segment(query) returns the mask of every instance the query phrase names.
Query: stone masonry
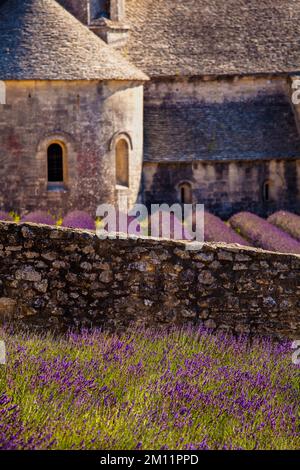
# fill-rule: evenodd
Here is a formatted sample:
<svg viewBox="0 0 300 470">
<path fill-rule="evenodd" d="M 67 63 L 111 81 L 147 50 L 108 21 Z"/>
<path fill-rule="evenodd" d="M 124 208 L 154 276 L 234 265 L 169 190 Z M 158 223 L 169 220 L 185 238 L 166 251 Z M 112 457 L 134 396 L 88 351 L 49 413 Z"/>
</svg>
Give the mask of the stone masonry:
<svg viewBox="0 0 300 470">
<path fill-rule="evenodd" d="M 145 84 L 144 123 L 145 132 L 143 173 L 141 195 L 145 204 L 181 202 L 180 187 L 181 183 L 187 183 L 191 186 L 193 203 L 205 203 L 206 210 L 226 219 L 237 212 L 247 210 L 265 217 L 280 209 L 298 213 L 300 198 L 300 138 L 290 98 L 291 84 L 289 78 L 248 76 L 230 80 L 226 79 L 204 80 L 199 78 L 187 79 L 180 77 L 174 80 L 156 79 Z M 265 200 L 263 188 L 267 181 L 269 186 L 269 198 Z"/>
<path fill-rule="evenodd" d="M 64 332 L 68 327 L 102 327 L 109 330 L 121 330 L 132 324 L 145 326 L 164 327 L 175 325 L 198 324 L 214 330 L 220 329 L 240 333 L 260 334 L 278 337 L 300 337 L 300 256 L 279 254 L 235 245 L 205 244 L 201 250 L 187 251 L 185 243 L 153 239 L 101 240 L 92 232 L 33 225 L 0 222 L 0 322 L 12 322 L 44 330 L 53 329 Z"/>
<path fill-rule="evenodd" d="M 65 215 L 68 210 L 78 209 L 88 211 L 91 215 L 95 215 L 97 206 L 102 203 L 113 203 L 117 200 L 116 187 L 115 148 L 119 138 L 130 139 L 129 186 L 125 191 L 130 203 L 135 203 L 139 191 L 143 153 L 143 87 L 135 82 L 100 81 L 73 81 L 69 82 L 33 81 L 7 81 L 7 104 L 2 107 L 0 114 L 1 146 L 0 151 L 0 180 L 1 184 L 0 201 L 1 209 L 23 212 L 39 209 L 49 210 L 56 215 Z M 67 169 L 63 188 L 54 191 L 48 189 L 47 172 L 47 148 L 53 142 L 61 144 L 65 150 L 64 157 Z"/>
</svg>

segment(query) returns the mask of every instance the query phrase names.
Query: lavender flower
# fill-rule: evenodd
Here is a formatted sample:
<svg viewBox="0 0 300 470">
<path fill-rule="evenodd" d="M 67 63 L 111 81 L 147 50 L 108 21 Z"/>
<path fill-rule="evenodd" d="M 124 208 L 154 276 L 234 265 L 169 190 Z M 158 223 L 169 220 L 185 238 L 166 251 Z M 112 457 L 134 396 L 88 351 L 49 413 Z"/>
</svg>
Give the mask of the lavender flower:
<svg viewBox="0 0 300 470">
<path fill-rule="evenodd" d="M 39 224 L 50 225 L 55 225 L 55 221 L 53 217 L 48 213 L 40 210 L 32 212 L 31 212 L 24 216 L 21 221 L 23 222 L 27 222 Z"/>
<path fill-rule="evenodd" d="M 268 218 L 268 222 L 269 222 L 279 228 L 286 232 L 299 241 L 300 241 L 300 216 L 289 212 L 283 211 L 278 211 L 272 215 Z"/>
<path fill-rule="evenodd" d="M 67 214 L 64 219 L 62 225 L 64 227 L 75 228 L 80 229 L 95 230 L 95 222 L 91 217 L 90 215 L 83 211 L 72 211 Z"/>
<path fill-rule="evenodd" d="M 248 242 L 234 231 L 234 230 L 219 218 L 211 214 L 206 212 L 204 216 L 204 238 L 206 242 L 215 242 L 232 243 L 236 243 L 242 245 L 249 245 L 249 242 Z"/>
<path fill-rule="evenodd" d="M 12 221 L 14 220 L 12 216 L 8 213 L 3 211 L 0 211 L 0 221 Z"/>
<path fill-rule="evenodd" d="M 230 223 L 233 228 L 237 230 L 255 246 L 271 251 L 275 251 L 283 253 L 293 253 L 300 254 L 300 243 L 291 237 L 290 235 L 271 224 L 267 221 L 249 212 L 242 212 L 230 218 Z"/>
<path fill-rule="evenodd" d="M 0 368 L 0 449 L 175 449 L 181 450 L 236 449 L 298 449 L 300 445 L 299 420 L 299 367 L 291 364 L 291 351 L 289 342 L 274 343 L 269 339 L 250 339 L 245 336 L 237 338 L 225 333 L 212 334 L 202 328 L 174 328 L 170 330 L 147 330 L 136 328 L 118 335 L 95 330 L 69 333 L 64 336 L 58 337 L 0 330 L 0 336 L 7 342 L 9 359 L 5 370 Z"/>
</svg>

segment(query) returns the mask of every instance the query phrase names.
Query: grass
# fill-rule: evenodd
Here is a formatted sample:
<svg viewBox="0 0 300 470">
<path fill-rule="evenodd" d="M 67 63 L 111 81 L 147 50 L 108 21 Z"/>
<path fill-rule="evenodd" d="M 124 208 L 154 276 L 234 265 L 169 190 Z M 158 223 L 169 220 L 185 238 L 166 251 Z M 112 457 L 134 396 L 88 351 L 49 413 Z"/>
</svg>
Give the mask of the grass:
<svg viewBox="0 0 300 470">
<path fill-rule="evenodd" d="M 165 332 L 134 330 L 119 336 L 97 331 L 58 337 L 0 330 L 0 339 L 5 340 L 8 353 L 7 366 L 0 366 L 0 449 L 181 449 L 300 449 L 299 419 L 300 386 L 299 367 L 292 364 L 290 344 L 275 344 L 268 340 L 256 340 L 250 345 L 247 338 L 235 338 L 225 334 L 212 335 L 207 332 L 190 328 Z"/>
</svg>

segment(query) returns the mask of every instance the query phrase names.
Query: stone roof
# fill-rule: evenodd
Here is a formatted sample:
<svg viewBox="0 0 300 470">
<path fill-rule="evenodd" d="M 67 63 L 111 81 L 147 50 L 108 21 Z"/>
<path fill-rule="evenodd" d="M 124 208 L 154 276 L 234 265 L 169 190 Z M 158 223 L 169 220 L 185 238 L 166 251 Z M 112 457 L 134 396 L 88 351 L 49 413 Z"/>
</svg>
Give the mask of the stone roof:
<svg viewBox="0 0 300 470">
<path fill-rule="evenodd" d="M 1 2 L 0 11 L 0 80 L 8 80 L 12 79 L 25 80 L 30 79 L 45 80 L 146 80 L 146 76 L 117 52 L 113 50 L 86 27 L 76 19 L 54 0 L 7 0 Z"/>
<path fill-rule="evenodd" d="M 168 100 L 161 105 L 145 105 L 145 146 L 144 151 L 145 161 L 160 162 L 173 162 L 202 160 L 207 161 L 253 160 L 286 159 L 300 156 L 300 139 L 297 129 L 293 112 L 288 98 L 282 94 L 263 95 L 243 101 L 230 101 L 222 103 L 188 103 L 168 104 Z"/>
<path fill-rule="evenodd" d="M 126 0 L 127 17 L 132 29 L 131 35 L 126 51 L 134 64 L 151 76 L 167 76 L 234 75 L 266 73 L 288 73 L 300 70 L 300 0 L 294 0 Z"/>
</svg>

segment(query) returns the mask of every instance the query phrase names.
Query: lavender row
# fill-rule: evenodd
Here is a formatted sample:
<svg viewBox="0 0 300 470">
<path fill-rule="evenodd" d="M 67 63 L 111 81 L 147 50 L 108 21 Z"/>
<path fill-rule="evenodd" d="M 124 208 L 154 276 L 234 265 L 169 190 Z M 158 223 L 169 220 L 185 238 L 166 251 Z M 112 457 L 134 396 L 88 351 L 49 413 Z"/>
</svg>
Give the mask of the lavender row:
<svg viewBox="0 0 300 470">
<path fill-rule="evenodd" d="M 229 221 L 233 229 L 238 230 L 240 234 L 248 240 L 253 246 L 265 249 L 265 250 L 286 253 L 293 253 L 300 254 L 300 243 L 282 230 L 276 227 L 267 221 L 254 214 L 247 212 L 242 212 L 233 216 Z"/>
<path fill-rule="evenodd" d="M 234 243 L 242 245 L 249 245 L 249 243 L 237 233 L 227 224 L 217 217 L 211 214 L 206 212 L 204 218 L 204 238 L 206 242 L 219 242 L 231 244 Z"/>
<path fill-rule="evenodd" d="M 272 215 L 268 218 L 268 222 L 283 230 L 288 233 L 294 238 L 300 241 L 300 216 L 286 211 L 278 211 Z"/>
<path fill-rule="evenodd" d="M 91 230 L 95 230 L 96 225 L 95 222 L 89 214 L 83 211 L 72 211 L 67 214 L 63 219 L 56 221 L 53 216 L 49 213 L 45 211 L 37 210 L 38 211 L 31 212 L 21 218 L 21 223 L 22 222 L 34 223 L 38 224 L 51 225 L 53 226 L 58 225 L 65 227 L 83 229 Z M 5 221 L 19 221 L 20 219 L 18 217 L 14 217 L 9 213 L 0 210 L 0 220 Z"/>
</svg>

